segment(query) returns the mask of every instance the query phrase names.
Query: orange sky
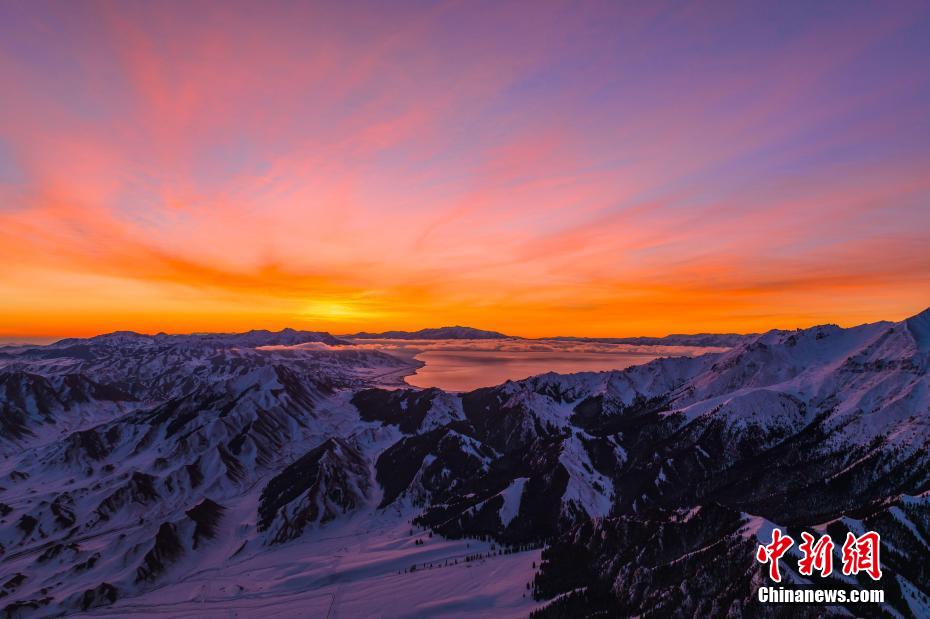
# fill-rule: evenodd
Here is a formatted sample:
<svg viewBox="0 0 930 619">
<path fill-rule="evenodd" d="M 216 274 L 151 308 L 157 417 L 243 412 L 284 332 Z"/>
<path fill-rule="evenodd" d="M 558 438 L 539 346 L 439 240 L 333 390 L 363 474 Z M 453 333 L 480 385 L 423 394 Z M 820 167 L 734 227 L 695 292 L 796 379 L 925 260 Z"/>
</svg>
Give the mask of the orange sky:
<svg viewBox="0 0 930 619">
<path fill-rule="evenodd" d="M 857 4 L 702 7 L 540 3 L 530 12 L 520 3 L 336 4 L 304 8 L 290 3 L 29 3 L 0 6 L 0 339 L 88 335 L 120 329 L 175 332 L 291 327 L 345 332 L 465 324 L 520 335 L 662 335 L 670 332 L 741 331 L 903 318 L 930 306 L 930 53 L 925 42 L 928 6 L 900 4 L 892 11 Z"/>
</svg>

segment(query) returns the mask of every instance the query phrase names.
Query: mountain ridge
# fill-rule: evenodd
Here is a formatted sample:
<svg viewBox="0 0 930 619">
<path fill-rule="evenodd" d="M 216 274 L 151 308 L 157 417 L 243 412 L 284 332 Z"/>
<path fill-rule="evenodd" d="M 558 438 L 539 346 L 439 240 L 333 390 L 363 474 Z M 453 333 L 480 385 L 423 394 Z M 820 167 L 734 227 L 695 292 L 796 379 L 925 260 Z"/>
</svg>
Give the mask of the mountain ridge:
<svg viewBox="0 0 930 619">
<path fill-rule="evenodd" d="M 498 332 L 478 329 L 470 327 L 456 325 L 436 328 L 428 328 L 412 331 L 393 330 L 377 333 L 362 332 L 343 336 L 349 339 L 523 339 L 516 336 L 511 336 Z"/>
</svg>

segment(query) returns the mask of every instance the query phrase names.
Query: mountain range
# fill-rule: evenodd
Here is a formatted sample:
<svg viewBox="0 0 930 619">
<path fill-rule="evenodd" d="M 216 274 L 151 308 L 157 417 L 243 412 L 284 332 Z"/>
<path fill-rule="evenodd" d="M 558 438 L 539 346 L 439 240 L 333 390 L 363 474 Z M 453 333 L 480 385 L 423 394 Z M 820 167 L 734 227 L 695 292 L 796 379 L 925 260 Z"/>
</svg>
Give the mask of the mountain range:
<svg viewBox="0 0 930 619">
<path fill-rule="evenodd" d="M 930 310 L 906 320 L 843 328 L 833 325 L 736 337 L 727 350 L 694 357 L 668 357 L 621 371 L 542 375 L 463 393 L 405 387 L 401 378 L 414 362 L 369 348 L 324 345 L 345 341 L 320 332 L 168 335 L 117 334 L 0 350 L 0 601 L 8 617 L 147 613 L 182 616 L 216 613 L 351 616 L 448 615 L 566 617 L 601 616 L 930 616 Z M 879 531 L 882 541 L 883 605 L 788 606 L 757 603 L 756 589 L 771 584 L 754 554 L 776 526 L 798 539 L 803 531 L 843 538 L 846 532 Z M 865 577 L 803 577 L 793 561 L 782 562 L 783 585 L 825 588 L 875 588 Z"/>
<path fill-rule="evenodd" d="M 563 341 L 592 342 L 615 344 L 711 347 L 731 347 L 758 337 L 758 334 L 724 334 L 702 333 L 700 334 L 675 334 L 659 337 L 646 337 L 642 336 L 614 338 L 610 337 L 586 337 L 560 336 L 548 338 L 536 338 Z M 421 329 L 417 331 L 387 331 L 379 333 L 363 332 L 341 336 L 346 340 L 365 339 L 439 340 L 483 340 L 506 339 L 527 339 L 517 336 L 508 335 L 498 332 L 460 326 L 446 326 L 447 327 Z"/>
</svg>

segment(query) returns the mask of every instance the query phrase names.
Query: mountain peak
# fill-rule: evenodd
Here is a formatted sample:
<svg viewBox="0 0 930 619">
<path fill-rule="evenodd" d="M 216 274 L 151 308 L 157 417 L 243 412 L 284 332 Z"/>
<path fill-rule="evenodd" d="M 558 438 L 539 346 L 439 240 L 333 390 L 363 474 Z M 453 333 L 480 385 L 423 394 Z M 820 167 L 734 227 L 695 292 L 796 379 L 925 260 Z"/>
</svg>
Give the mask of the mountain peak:
<svg viewBox="0 0 930 619">
<path fill-rule="evenodd" d="M 930 306 L 920 312 L 904 320 L 907 322 L 914 320 L 930 320 Z"/>
</svg>

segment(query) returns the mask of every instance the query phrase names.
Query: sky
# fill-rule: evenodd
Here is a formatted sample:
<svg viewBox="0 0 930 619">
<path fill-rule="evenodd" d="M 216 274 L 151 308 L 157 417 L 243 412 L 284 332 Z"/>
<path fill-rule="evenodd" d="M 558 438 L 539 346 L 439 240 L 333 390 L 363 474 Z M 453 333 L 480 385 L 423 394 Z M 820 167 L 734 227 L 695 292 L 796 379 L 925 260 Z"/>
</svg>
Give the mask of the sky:
<svg viewBox="0 0 930 619">
<path fill-rule="evenodd" d="M 463 324 L 525 336 L 565 335 L 622 336 L 712 331 L 740 332 L 904 318 L 930 306 L 930 10 L 928 2 L 337 2 L 0 2 L 0 339 L 81 336 L 122 329 L 150 332 L 224 331 L 289 327 L 341 333 Z"/>
</svg>

